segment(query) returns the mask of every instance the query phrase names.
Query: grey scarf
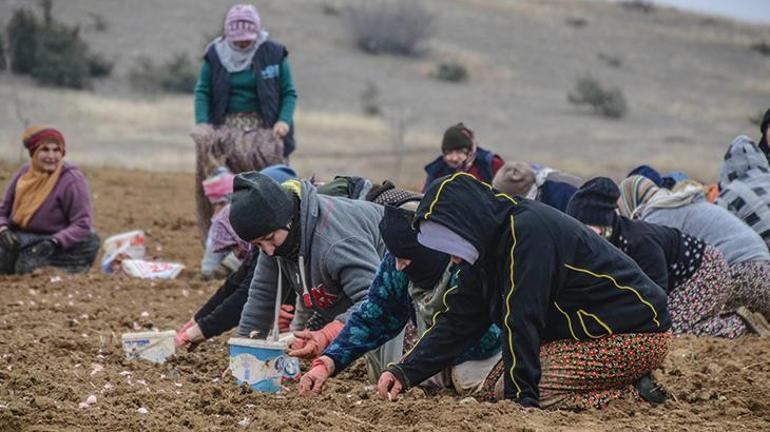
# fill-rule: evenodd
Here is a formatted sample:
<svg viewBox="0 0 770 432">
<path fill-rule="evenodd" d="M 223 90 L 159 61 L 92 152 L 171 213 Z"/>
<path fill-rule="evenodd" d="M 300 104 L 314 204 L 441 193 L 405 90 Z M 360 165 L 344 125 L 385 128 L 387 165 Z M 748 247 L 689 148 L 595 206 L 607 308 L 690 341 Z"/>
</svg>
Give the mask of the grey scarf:
<svg viewBox="0 0 770 432">
<path fill-rule="evenodd" d="M 217 54 L 222 65 L 229 73 L 235 73 L 240 72 L 246 69 L 251 65 L 253 57 L 258 49 L 268 38 L 268 32 L 261 30 L 255 43 L 250 47 L 246 49 L 239 49 L 224 37 L 220 36 L 210 43 L 214 45 Z"/>
</svg>

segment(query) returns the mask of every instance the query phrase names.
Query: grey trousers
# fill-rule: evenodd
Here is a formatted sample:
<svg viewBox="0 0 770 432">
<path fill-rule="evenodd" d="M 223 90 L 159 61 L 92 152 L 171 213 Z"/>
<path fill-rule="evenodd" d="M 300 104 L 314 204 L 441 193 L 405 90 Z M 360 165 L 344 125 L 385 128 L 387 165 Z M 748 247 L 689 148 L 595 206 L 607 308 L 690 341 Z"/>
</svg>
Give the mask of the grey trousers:
<svg viewBox="0 0 770 432">
<path fill-rule="evenodd" d="M 50 239 L 52 236 L 26 232 L 19 230 L 13 230 L 20 243 L 19 250 L 7 250 L 0 246 L 0 274 L 24 274 L 29 273 L 40 267 L 49 266 L 60 268 L 70 273 L 80 273 L 88 271 L 95 260 L 101 243 L 99 236 L 92 231 L 85 239 L 64 250 L 58 249 L 50 257 L 42 258 L 31 256 L 28 252 L 33 245 L 42 240 Z"/>
</svg>

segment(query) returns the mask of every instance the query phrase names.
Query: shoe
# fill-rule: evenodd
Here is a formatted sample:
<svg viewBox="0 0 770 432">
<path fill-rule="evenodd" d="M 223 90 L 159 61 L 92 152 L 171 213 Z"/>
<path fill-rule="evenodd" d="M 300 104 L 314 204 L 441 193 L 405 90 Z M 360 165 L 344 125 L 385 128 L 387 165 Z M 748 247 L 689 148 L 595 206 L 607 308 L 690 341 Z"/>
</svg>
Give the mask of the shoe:
<svg viewBox="0 0 770 432">
<path fill-rule="evenodd" d="M 650 375 L 645 375 L 634 383 L 634 386 L 644 400 L 654 405 L 658 405 L 664 403 L 667 398 L 665 391 L 656 383 Z"/>
<path fill-rule="evenodd" d="M 743 319 L 749 329 L 760 337 L 770 337 L 770 325 L 763 315 L 761 313 L 753 312 L 744 306 L 741 306 L 734 312 Z"/>
</svg>

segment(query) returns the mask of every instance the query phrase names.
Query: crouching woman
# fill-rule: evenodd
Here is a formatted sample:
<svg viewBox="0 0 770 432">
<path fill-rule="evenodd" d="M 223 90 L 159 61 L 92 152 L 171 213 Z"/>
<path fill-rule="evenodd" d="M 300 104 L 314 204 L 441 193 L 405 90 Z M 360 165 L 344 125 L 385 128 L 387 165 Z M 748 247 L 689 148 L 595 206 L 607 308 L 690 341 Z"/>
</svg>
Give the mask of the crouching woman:
<svg viewBox="0 0 770 432">
<path fill-rule="evenodd" d="M 640 396 L 652 402 L 661 402 L 666 396 L 651 382 L 650 372 L 661 365 L 669 349 L 671 320 L 666 305 L 666 294 L 632 260 L 577 221 L 557 210 L 537 202 L 503 195 L 465 173 L 434 181 L 421 202 L 415 218 L 420 244 L 452 256 L 453 261 L 460 263 L 459 285 L 446 295 L 446 307 L 410 353 L 381 375 L 377 392 L 393 399 L 404 389 L 414 385 L 441 369 L 493 322 L 503 329 L 502 363 L 495 369 L 501 376 L 498 394 L 527 407 L 578 409 L 601 408 L 612 400 L 629 396 Z"/>
<path fill-rule="evenodd" d="M 11 179 L 0 207 L 0 274 L 25 274 L 44 266 L 54 266 L 72 273 L 86 272 L 94 262 L 101 240 L 92 230 L 90 193 L 85 176 L 77 167 L 64 161 L 65 151 L 65 141 L 63 135 L 54 128 L 46 126 L 32 126 L 23 133 L 22 140 L 31 157 L 31 161 L 23 166 Z"/>
</svg>

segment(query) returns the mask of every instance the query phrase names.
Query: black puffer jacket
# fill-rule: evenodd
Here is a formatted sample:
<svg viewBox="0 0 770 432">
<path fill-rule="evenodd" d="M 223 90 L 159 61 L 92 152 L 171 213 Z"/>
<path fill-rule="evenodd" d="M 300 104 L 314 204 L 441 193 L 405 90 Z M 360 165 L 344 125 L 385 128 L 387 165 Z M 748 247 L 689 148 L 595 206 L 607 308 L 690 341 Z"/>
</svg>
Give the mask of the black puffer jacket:
<svg viewBox="0 0 770 432">
<path fill-rule="evenodd" d="M 493 322 L 503 328 L 503 358 L 505 365 L 505 396 L 527 406 L 537 406 L 539 401 L 540 347 L 545 342 L 564 339 L 585 340 L 614 334 L 666 332 L 670 327 L 670 318 L 666 305 L 666 294 L 627 256 L 574 219 L 546 205 L 529 200 L 498 194 L 487 185 L 466 174 L 457 174 L 432 183 L 418 209 L 415 222 L 433 221 L 448 228 L 472 244 L 479 251 L 479 258 L 473 266 L 465 264 L 460 272 L 460 284 L 445 295 L 447 310 L 436 314 L 433 327 L 426 332 L 412 351 L 398 364 L 389 369 L 407 387 L 417 384 L 442 369 Z"/>
</svg>

